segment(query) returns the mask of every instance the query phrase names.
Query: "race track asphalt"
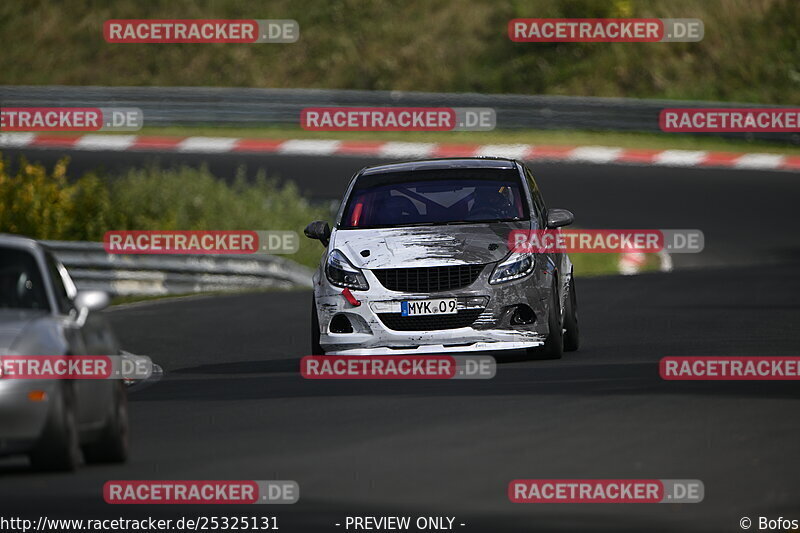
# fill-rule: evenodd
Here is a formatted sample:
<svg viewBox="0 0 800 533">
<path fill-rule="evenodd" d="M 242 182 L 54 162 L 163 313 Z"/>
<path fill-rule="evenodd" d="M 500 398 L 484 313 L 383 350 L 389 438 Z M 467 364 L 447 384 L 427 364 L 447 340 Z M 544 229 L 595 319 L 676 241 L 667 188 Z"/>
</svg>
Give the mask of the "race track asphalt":
<svg viewBox="0 0 800 533">
<path fill-rule="evenodd" d="M 706 233 L 706 252 L 682 262 L 676 272 L 578 280 L 583 349 L 554 362 L 502 357 L 495 379 L 482 381 L 321 382 L 305 380 L 297 373 L 299 358 L 308 353 L 309 292 L 293 291 L 191 298 L 119 307 L 107 312 L 126 350 L 150 356 L 167 371 L 163 381 L 131 395 L 132 458 L 125 466 L 85 467 L 76 474 L 36 474 L 21 460 L 0 462 L 0 514 L 81 517 L 277 514 L 282 531 L 339 531 L 346 515 L 456 516 L 456 531 L 502 532 L 509 531 L 739 531 L 740 517 L 800 518 L 799 387 L 793 382 L 664 382 L 658 377 L 658 359 L 670 355 L 800 355 L 800 277 L 798 271 L 797 175 L 783 173 L 550 164 L 533 166 L 549 205 L 574 209 L 582 227 L 700 228 Z M 301 501 L 291 506 L 140 507 L 106 505 L 102 498 L 103 482 L 113 479 L 291 479 L 300 483 Z M 506 493 L 508 482 L 518 478 L 593 478 L 700 479 L 705 484 L 705 500 L 698 504 L 511 504 Z M 353 170 L 373 161 L 344 158 L 275 158 L 269 164 L 321 197 L 334 196 L 332 190 L 313 188 L 337 174 L 339 191 Z"/>
</svg>

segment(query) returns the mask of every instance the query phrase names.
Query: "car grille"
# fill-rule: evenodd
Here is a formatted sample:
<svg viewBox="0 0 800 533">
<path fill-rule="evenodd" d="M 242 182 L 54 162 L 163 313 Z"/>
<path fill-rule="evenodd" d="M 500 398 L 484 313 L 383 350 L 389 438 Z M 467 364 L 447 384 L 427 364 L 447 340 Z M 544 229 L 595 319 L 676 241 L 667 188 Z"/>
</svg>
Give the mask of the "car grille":
<svg viewBox="0 0 800 533">
<path fill-rule="evenodd" d="M 443 330 L 460 328 L 470 326 L 479 316 L 482 312 L 482 309 L 459 310 L 456 314 L 437 315 L 403 316 L 399 313 L 378 313 L 377 315 L 386 327 L 392 330 L 399 331 L 424 331 Z"/>
<path fill-rule="evenodd" d="M 413 268 L 378 269 L 371 270 L 386 289 L 403 292 L 432 292 L 445 291 L 467 287 L 474 283 L 486 265 L 480 264 Z"/>
</svg>

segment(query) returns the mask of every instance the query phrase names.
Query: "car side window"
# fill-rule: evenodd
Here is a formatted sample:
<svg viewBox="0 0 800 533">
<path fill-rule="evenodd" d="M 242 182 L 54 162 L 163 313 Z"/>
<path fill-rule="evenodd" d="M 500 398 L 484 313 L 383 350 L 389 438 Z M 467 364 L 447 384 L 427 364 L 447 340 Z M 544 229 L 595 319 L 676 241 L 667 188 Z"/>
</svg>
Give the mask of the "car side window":
<svg viewBox="0 0 800 533">
<path fill-rule="evenodd" d="M 525 168 L 526 177 L 530 190 L 534 205 L 540 225 L 540 227 L 544 228 L 546 224 L 546 208 L 535 180 L 530 170 L 526 166 Z"/>
<path fill-rule="evenodd" d="M 45 260 L 52 285 L 55 291 L 55 295 L 58 311 L 63 314 L 68 314 L 73 307 L 72 301 L 62 278 L 58 263 L 48 251 L 45 255 Z"/>
<path fill-rule="evenodd" d="M 26 250 L 11 248 L 0 248 L 0 308 L 15 309 L 26 309 L 49 310 L 50 306 L 45 287 L 43 274 L 37 261 L 33 254 Z"/>
</svg>

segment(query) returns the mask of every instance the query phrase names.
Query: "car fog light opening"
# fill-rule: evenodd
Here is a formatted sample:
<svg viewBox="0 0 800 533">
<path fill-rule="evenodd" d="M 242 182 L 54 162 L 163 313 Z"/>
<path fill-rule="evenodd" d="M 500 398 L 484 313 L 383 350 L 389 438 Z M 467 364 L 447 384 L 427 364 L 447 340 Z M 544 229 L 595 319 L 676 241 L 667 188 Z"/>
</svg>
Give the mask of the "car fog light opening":
<svg viewBox="0 0 800 533">
<path fill-rule="evenodd" d="M 533 311 L 529 306 L 525 305 L 520 305 L 515 308 L 510 321 L 512 325 L 529 325 L 535 323 L 536 319 L 535 313 Z"/>
<path fill-rule="evenodd" d="M 335 333 L 344 334 L 353 332 L 353 328 L 351 323 L 347 316 L 343 314 L 336 314 L 332 319 L 329 326 L 330 333 Z"/>
</svg>

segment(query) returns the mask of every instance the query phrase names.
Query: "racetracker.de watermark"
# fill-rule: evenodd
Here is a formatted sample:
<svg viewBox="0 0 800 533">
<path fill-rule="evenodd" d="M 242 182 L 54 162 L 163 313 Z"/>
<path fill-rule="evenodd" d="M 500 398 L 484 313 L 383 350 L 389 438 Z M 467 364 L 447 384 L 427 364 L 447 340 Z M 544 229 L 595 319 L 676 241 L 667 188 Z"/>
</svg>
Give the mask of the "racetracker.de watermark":
<svg viewBox="0 0 800 533">
<path fill-rule="evenodd" d="M 496 127 L 496 114 L 493 108 L 410 107 L 314 107 L 301 110 L 300 123 L 302 128 L 311 131 L 490 131 Z"/>
<path fill-rule="evenodd" d="M 508 36 L 512 41 L 533 43 L 556 42 L 696 42 L 703 40 L 705 26 L 701 20 L 689 18 L 671 18 L 667 19 L 649 18 L 519 18 L 510 20 L 508 24 Z"/>
<path fill-rule="evenodd" d="M 415 380 L 436 379 L 492 379 L 496 373 L 496 362 L 494 357 L 484 355 L 474 356 L 424 355 L 398 356 L 306 356 L 301 359 L 301 375 L 307 379 L 320 379 L 324 380 L 339 379 L 374 380 L 411 379 Z"/>
<path fill-rule="evenodd" d="M 299 500 L 300 490 L 297 482 L 289 480 L 114 480 L 104 483 L 103 496 L 106 503 L 111 504 L 294 504 Z"/>
<path fill-rule="evenodd" d="M 104 23 L 103 34 L 107 43 L 147 44 L 236 43 L 244 44 L 255 43 L 294 43 L 299 39 L 300 29 L 297 21 L 289 19 L 274 20 L 260 19 L 233 20 L 227 19 L 113 19 Z"/>
<path fill-rule="evenodd" d="M 659 117 L 659 127 L 664 132 L 739 132 L 743 133 L 754 132 L 800 132 L 800 108 L 770 109 L 756 108 L 671 108 L 661 110 Z"/>
<path fill-rule="evenodd" d="M 508 247 L 518 253 L 656 253 L 664 251 L 671 253 L 700 253 L 704 247 L 704 233 L 698 229 L 680 230 L 611 230 L 548 229 L 544 230 L 514 230 L 509 233 Z"/>
<path fill-rule="evenodd" d="M 87 356 L 17 355 L 1 355 L 0 360 L 0 379 L 109 379 L 146 380 L 153 374 L 153 364 L 149 357 L 137 355 L 109 356 L 99 355 Z"/>
<path fill-rule="evenodd" d="M 30 132 L 43 131 L 83 132 L 90 131 L 136 131 L 142 128 L 144 119 L 142 110 L 138 108 L 111 108 L 39 107 L 3 107 L 0 111 L 0 131 Z"/>
<path fill-rule="evenodd" d="M 702 481 L 694 479 L 667 479 L 663 480 L 653 479 L 518 479 L 510 482 L 508 486 L 508 499 L 514 503 L 700 503 L 704 498 L 704 485 Z"/>
<path fill-rule="evenodd" d="M 131 231 L 106 231 L 103 242 L 106 253 L 115 254 L 229 254 L 233 255 L 254 254 L 295 254 L 299 248 L 299 237 L 296 231 L 277 231 L 227 230 L 226 231 L 182 230 L 157 231 L 153 230 Z"/>
<path fill-rule="evenodd" d="M 722 357 L 686 357 L 663 357 L 659 363 L 659 372 L 662 379 L 667 380 L 681 380 L 694 381 L 717 380 L 743 381 L 776 380 L 781 381 L 800 380 L 800 357 L 752 356 Z"/>
</svg>

